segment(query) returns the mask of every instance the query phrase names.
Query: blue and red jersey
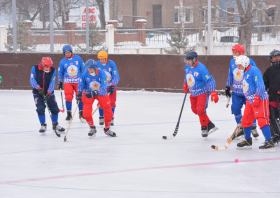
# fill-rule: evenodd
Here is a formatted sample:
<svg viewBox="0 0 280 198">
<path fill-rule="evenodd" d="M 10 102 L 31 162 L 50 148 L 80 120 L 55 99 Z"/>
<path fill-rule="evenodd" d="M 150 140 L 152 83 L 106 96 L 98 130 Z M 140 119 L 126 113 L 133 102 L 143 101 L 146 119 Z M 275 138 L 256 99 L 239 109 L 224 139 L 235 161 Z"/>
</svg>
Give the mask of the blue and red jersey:
<svg viewBox="0 0 280 198">
<path fill-rule="evenodd" d="M 187 64 L 186 63 L 185 70 L 185 76 L 184 83 L 186 83 L 187 84 L 192 96 L 196 96 L 209 92 L 215 91 L 216 82 L 215 81 L 209 73 L 207 69 L 203 64 L 198 61 L 193 65 L 195 66 L 191 67 Z"/>
<path fill-rule="evenodd" d="M 83 61 L 79 55 L 72 55 L 70 58 L 64 57 L 60 62 L 58 70 L 58 82 L 62 82 L 64 79 L 64 83 L 79 83 L 79 79 L 82 74 L 85 70 L 84 62 Z"/>
<path fill-rule="evenodd" d="M 243 83 L 242 85 L 243 79 L 243 74 L 239 72 L 239 71 L 236 64 L 234 59 L 232 59 L 229 65 L 229 70 L 227 82 L 226 86 L 229 87 L 231 87 L 233 85 L 232 93 L 236 95 L 243 96 Z M 250 58 L 249 58 L 251 66 L 257 67 L 255 62 Z"/>
<path fill-rule="evenodd" d="M 102 96 L 107 95 L 107 81 L 105 72 L 99 69 L 97 69 L 95 75 L 93 75 L 89 74 L 89 71 L 87 70 L 81 75 L 80 80 L 78 87 L 78 92 L 82 92 L 84 91 L 85 93 L 90 92 L 96 90 L 98 90 L 98 94 Z"/>
<path fill-rule="evenodd" d="M 97 63 L 97 68 L 101 69 L 102 70 L 106 73 L 107 81 L 107 85 L 108 87 L 112 85 L 116 87 L 118 83 L 120 78 L 119 75 L 116 64 L 115 65 L 114 61 L 108 59 L 106 65 L 102 65 L 99 61 L 95 62 Z"/>
<path fill-rule="evenodd" d="M 265 89 L 265 87 L 261 71 L 256 67 L 249 65 L 244 74 L 243 79 L 243 91 L 244 95 L 251 105 L 252 103 L 255 95 L 256 95 L 260 96 L 260 100 L 263 100 L 268 99 L 268 95 Z"/>
<path fill-rule="evenodd" d="M 55 87 L 56 69 L 53 67 L 51 67 L 48 73 L 44 71 L 42 66 L 40 65 L 42 64 L 36 64 L 38 65 L 34 65 L 31 70 L 30 82 L 33 88 L 33 92 L 34 94 L 38 94 L 38 88 L 42 88 L 45 92 L 45 94 L 53 92 Z"/>
</svg>

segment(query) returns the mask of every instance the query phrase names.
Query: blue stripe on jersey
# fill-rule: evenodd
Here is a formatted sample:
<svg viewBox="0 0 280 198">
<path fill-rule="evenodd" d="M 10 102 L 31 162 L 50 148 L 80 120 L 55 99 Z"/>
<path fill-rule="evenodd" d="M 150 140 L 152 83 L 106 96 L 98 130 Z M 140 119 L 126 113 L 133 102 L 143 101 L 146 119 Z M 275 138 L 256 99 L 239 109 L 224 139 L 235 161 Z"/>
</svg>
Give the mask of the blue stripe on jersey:
<svg viewBox="0 0 280 198">
<path fill-rule="evenodd" d="M 48 92 L 52 93 L 54 91 L 55 85 L 55 84 L 56 70 L 55 70 L 51 78 L 50 84 L 49 85 Z"/>
<path fill-rule="evenodd" d="M 36 76 L 35 67 L 33 66 L 31 71 L 30 82 L 33 88 L 38 89 L 40 87 L 35 79 L 36 79 Z"/>
</svg>

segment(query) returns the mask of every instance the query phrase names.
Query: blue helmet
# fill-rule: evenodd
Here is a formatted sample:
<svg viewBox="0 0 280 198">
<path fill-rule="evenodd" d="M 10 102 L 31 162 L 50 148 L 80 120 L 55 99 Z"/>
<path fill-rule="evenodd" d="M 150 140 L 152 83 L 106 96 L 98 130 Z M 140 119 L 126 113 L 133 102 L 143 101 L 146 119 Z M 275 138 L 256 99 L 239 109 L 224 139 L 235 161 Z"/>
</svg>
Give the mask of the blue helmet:
<svg viewBox="0 0 280 198">
<path fill-rule="evenodd" d="M 273 64 L 274 62 L 271 61 L 271 58 L 274 56 L 280 56 L 280 51 L 274 49 L 271 53 L 270 51 L 270 55 L 268 57 L 269 61 Z"/>
<path fill-rule="evenodd" d="M 85 66 L 86 69 L 94 68 L 96 71 L 97 67 L 97 64 L 95 60 L 91 59 L 90 59 L 86 61 Z"/>
<path fill-rule="evenodd" d="M 72 47 L 69 45 L 64 45 L 62 51 L 63 49 L 63 54 L 65 54 L 67 52 L 72 52 Z"/>
<path fill-rule="evenodd" d="M 185 56 L 185 60 L 192 60 L 193 62 L 193 63 L 197 61 L 197 53 L 194 51 L 189 51 Z"/>
</svg>

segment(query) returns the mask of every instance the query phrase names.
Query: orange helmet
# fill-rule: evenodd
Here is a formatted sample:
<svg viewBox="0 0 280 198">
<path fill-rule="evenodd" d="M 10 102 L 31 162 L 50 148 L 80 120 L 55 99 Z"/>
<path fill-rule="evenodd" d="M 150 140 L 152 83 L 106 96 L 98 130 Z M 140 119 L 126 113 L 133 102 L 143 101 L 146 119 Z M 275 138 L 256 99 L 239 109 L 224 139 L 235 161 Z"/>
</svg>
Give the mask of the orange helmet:
<svg viewBox="0 0 280 198">
<path fill-rule="evenodd" d="M 100 51 L 97 56 L 98 56 L 98 59 L 105 58 L 107 60 L 108 59 L 108 55 L 106 51 Z"/>
<path fill-rule="evenodd" d="M 41 61 L 42 68 L 43 67 L 52 67 L 53 66 L 53 62 L 51 58 L 49 57 L 43 57 Z"/>
<path fill-rule="evenodd" d="M 232 51 L 237 51 L 241 54 L 239 55 L 244 55 L 245 54 L 245 50 L 244 46 L 241 45 L 241 44 L 237 44 L 232 47 Z"/>
</svg>

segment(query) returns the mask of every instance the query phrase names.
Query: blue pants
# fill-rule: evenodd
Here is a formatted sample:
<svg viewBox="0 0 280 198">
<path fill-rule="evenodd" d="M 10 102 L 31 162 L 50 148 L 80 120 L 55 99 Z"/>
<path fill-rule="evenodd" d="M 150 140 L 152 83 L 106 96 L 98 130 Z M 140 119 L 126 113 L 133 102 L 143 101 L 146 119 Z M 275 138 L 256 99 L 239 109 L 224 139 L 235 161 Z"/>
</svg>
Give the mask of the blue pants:
<svg viewBox="0 0 280 198">
<path fill-rule="evenodd" d="M 33 94 L 34 98 L 34 101 L 37 108 L 36 110 L 39 116 L 44 115 L 45 115 L 45 111 L 46 105 L 43 99 L 43 98 L 44 97 L 39 94 Z M 54 94 L 52 94 L 50 98 L 47 101 L 47 103 L 51 112 L 53 115 L 57 115 L 59 112 L 59 108 L 58 108 L 56 100 Z"/>
</svg>

